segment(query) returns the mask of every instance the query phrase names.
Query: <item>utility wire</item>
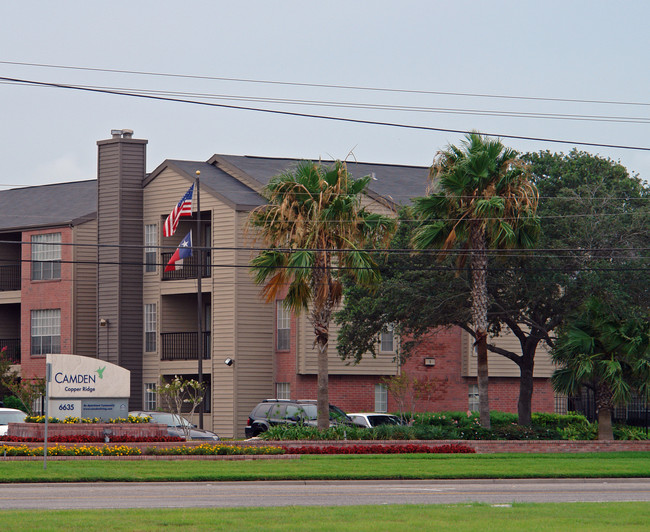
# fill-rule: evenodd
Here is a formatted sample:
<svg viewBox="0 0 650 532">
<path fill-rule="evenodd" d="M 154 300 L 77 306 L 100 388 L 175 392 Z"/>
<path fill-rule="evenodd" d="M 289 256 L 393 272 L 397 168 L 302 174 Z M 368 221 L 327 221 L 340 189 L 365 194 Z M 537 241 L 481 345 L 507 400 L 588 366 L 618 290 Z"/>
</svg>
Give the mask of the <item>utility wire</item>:
<svg viewBox="0 0 650 532">
<path fill-rule="evenodd" d="M 236 101 L 321 107 L 352 109 L 445 114 L 536 119 L 584 121 L 615 123 L 650 124 L 650 117 L 615 116 L 554 113 L 546 113 L 473 109 L 398 105 L 299 99 L 262 97 L 258 96 L 245 96 L 209 93 L 202 93 L 123 87 L 88 85 L 75 85 L 80 88 L 118 91 L 126 94 L 159 95 L 192 98 L 206 98 L 215 100 Z M 20 83 L 10 82 L 5 82 L 6 84 L 21 85 Z"/>
<path fill-rule="evenodd" d="M 597 104 L 637 106 L 650 106 L 649 102 L 640 102 L 590 99 L 562 98 L 491 94 L 481 93 L 453 92 L 361 86 L 334 84 L 326 84 L 254 79 L 166 73 L 118 69 L 113 69 L 60 65 L 23 62 L 0 61 L 0 64 L 58 69 L 112 73 L 129 74 L 149 76 L 222 81 L 242 83 L 261 84 L 302 87 L 325 88 L 366 91 L 413 94 L 453 96 L 515 100 Z"/>
<path fill-rule="evenodd" d="M 183 99 L 125 92 L 102 89 L 96 89 L 73 85 L 5 77 L 0 77 L 0 81 L 9 81 L 28 85 L 48 87 L 124 96 L 147 99 L 238 110 L 242 110 L 297 117 L 336 121 L 360 124 L 402 128 L 407 129 L 463 134 L 476 133 L 485 136 L 542 142 L 598 147 L 639 151 L 650 151 L 650 147 L 611 144 L 526 136 L 443 128 L 379 121 L 366 120 L 342 117 L 285 111 L 246 106 L 239 106 L 220 103 L 207 102 Z"/>
</svg>

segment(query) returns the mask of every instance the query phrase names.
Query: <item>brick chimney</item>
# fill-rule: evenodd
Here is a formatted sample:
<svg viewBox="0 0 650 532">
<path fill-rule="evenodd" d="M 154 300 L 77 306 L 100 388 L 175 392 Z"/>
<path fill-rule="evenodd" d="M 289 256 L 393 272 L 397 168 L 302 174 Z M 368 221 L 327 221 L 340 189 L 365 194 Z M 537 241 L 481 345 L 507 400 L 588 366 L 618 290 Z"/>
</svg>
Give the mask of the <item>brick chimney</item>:
<svg viewBox="0 0 650 532">
<path fill-rule="evenodd" d="M 111 130 L 111 139 L 98 141 L 97 225 L 98 259 L 98 283 L 97 304 L 98 344 L 97 357 L 131 370 L 131 390 L 130 409 L 137 409 L 142 407 L 143 323 L 143 222 L 143 182 L 146 172 L 146 150 L 147 140 L 134 139 L 132 129 Z"/>
</svg>

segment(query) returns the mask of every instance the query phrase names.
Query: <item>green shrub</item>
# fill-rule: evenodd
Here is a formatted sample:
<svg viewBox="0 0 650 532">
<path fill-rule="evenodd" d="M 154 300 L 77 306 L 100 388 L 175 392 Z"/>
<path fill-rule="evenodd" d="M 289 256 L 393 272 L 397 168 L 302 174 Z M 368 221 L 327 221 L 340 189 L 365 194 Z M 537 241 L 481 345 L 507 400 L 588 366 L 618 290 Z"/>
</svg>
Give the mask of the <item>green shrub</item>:
<svg viewBox="0 0 650 532">
<path fill-rule="evenodd" d="M 614 438 L 617 440 L 648 440 L 649 438 L 647 431 L 644 427 L 640 427 L 624 425 L 615 425 L 613 428 Z"/>
<path fill-rule="evenodd" d="M 571 412 L 565 415 L 550 413 L 544 413 L 540 412 L 538 413 L 533 413 L 531 417 L 532 423 L 534 425 L 558 429 L 568 427 L 574 424 L 579 424 L 588 425 L 589 422 L 585 416 L 581 414 Z"/>
<path fill-rule="evenodd" d="M 26 408 L 18 398 L 14 396 L 5 396 L 3 399 L 3 403 L 5 408 L 12 408 L 27 412 Z"/>
</svg>

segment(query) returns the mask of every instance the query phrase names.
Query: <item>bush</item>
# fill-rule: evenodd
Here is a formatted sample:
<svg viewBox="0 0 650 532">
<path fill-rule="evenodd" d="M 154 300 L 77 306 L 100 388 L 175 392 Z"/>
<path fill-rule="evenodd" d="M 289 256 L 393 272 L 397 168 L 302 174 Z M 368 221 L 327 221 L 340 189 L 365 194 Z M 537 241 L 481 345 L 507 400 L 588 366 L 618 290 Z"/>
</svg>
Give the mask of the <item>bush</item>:
<svg viewBox="0 0 650 532">
<path fill-rule="evenodd" d="M 27 413 L 26 409 L 22 402 L 15 396 L 5 396 L 3 399 L 3 403 L 5 408 L 12 408 L 17 409 L 23 411 Z"/>
</svg>

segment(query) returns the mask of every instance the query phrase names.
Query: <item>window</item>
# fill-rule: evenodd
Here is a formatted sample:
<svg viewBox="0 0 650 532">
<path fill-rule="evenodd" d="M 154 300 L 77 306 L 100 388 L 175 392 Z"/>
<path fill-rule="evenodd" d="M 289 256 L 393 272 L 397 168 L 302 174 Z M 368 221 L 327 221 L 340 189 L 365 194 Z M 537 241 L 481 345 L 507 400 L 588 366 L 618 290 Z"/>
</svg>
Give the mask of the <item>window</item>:
<svg viewBox="0 0 650 532">
<path fill-rule="evenodd" d="M 150 411 L 155 411 L 157 407 L 157 403 L 156 382 L 152 383 L 145 383 L 144 408 L 145 410 Z"/>
<path fill-rule="evenodd" d="M 386 385 L 382 384 L 375 384 L 375 412 L 387 412 L 387 402 L 388 396 L 387 389 Z"/>
<path fill-rule="evenodd" d="M 156 352 L 156 334 L 157 322 L 156 303 L 152 304 L 145 304 L 144 307 L 145 329 L 145 352 Z"/>
<path fill-rule="evenodd" d="M 32 235 L 32 280 L 48 280 L 61 278 L 61 233 L 47 233 L 49 234 Z"/>
<path fill-rule="evenodd" d="M 46 310 L 31 310 L 31 355 L 44 355 L 50 353 L 60 353 L 60 317 L 61 313 L 60 309 L 50 309 Z"/>
<path fill-rule="evenodd" d="M 145 272 L 156 272 L 157 263 L 157 250 L 154 246 L 158 245 L 157 239 L 158 233 L 158 229 L 157 224 L 149 224 L 145 226 Z"/>
<path fill-rule="evenodd" d="M 291 399 L 290 392 L 290 383 L 276 383 L 276 398 L 279 399 Z"/>
<path fill-rule="evenodd" d="M 380 334 L 380 352 L 385 353 L 391 353 L 395 352 L 394 331 L 394 324 L 387 324 L 384 330 Z"/>
<path fill-rule="evenodd" d="M 277 331 L 276 349 L 279 351 L 285 351 L 290 349 L 290 311 L 284 307 L 283 301 L 276 301 Z"/>
<path fill-rule="evenodd" d="M 473 411 L 479 411 L 479 401 L 478 384 L 470 384 L 468 394 L 468 410 Z"/>
</svg>

